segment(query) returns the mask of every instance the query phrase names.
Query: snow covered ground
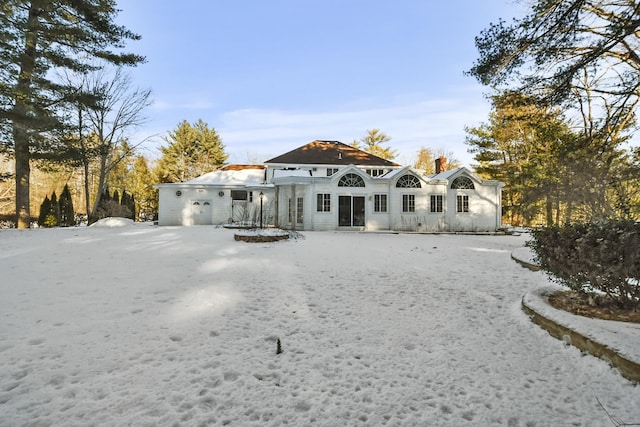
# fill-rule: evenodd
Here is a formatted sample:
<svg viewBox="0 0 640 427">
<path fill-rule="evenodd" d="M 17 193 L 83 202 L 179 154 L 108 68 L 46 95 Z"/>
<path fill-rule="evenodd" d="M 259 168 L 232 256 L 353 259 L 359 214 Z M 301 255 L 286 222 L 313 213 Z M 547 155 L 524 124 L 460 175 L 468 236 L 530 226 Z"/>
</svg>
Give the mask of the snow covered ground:
<svg viewBox="0 0 640 427">
<path fill-rule="evenodd" d="M 90 425 L 373 426 L 484 426 L 614 426 L 604 409 L 625 423 L 640 423 L 640 390 L 603 362 L 559 341 L 529 321 L 519 306 L 524 293 L 549 284 L 543 273 L 525 270 L 510 258 L 511 251 L 523 246 L 527 236 L 486 236 L 306 232 L 302 238 L 274 243 L 255 244 L 233 241 L 234 230 L 209 227 L 163 227 L 114 221 L 106 227 L 0 231 L 0 426 Z M 283 354 L 276 354 L 276 339 L 281 339 Z"/>
</svg>

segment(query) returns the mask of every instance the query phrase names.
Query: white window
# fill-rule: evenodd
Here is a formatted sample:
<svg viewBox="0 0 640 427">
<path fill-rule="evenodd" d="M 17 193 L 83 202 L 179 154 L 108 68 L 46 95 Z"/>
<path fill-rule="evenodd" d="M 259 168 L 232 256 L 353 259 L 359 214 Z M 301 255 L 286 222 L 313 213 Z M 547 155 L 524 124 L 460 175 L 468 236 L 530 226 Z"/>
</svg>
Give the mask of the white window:
<svg viewBox="0 0 640 427">
<path fill-rule="evenodd" d="M 399 179 L 396 184 L 397 189 L 398 188 L 421 188 L 421 184 L 419 179 L 412 175 L 408 175 L 408 174 L 399 178 Z"/>
<path fill-rule="evenodd" d="M 348 173 L 341 177 L 338 183 L 338 187 L 365 187 L 365 183 L 363 178 L 356 174 L 352 173 Z"/>
<path fill-rule="evenodd" d="M 327 168 L 327 171 L 326 176 L 331 176 L 336 173 L 338 172 L 338 168 Z"/>
<path fill-rule="evenodd" d="M 456 211 L 459 213 L 464 213 L 469 212 L 469 196 L 467 195 L 457 195 L 456 204 Z"/>
<path fill-rule="evenodd" d="M 374 197 L 374 212 L 387 212 L 387 195 L 385 194 L 375 194 Z"/>
<path fill-rule="evenodd" d="M 415 195 L 411 194 L 406 194 L 402 195 L 402 211 L 405 212 L 411 213 L 415 212 Z"/>
<path fill-rule="evenodd" d="M 371 176 L 374 177 L 380 176 L 385 174 L 386 171 L 383 169 L 366 169 L 366 173 Z"/>
<path fill-rule="evenodd" d="M 297 203 L 296 207 L 297 209 L 296 216 L 296 220 L 297 224 L 303 224 L 303 203 L 304 199 L 302 197 L 298 197 L 300 198 L 297 198 Z"/>
<path fill-rule="evenodd" d="M 317 194 L 317 212 L 330 212 L 331 210 L 331 195 L 326 193 L 319 193 L 321 194 Z"/>
<path fill-rule="evenodd" d="M 443 195 L 431 195 L 430 198 L 430 212 L 432 213 L 436 213 L 443 212 Z"/>
<path fill-rule="evenodd" d="M 248 191 L 242 190 L 232 190 L 231 193 L 232 200 L 242 200 L 246 201 L 248 197 L 247 192 Z"/>
<path fill-rule="evenodd" d="M 451 186 L 452 189 L 469 189 L 473 190 L 474 186 L 473 181 L 469 178 L 465 176 L 461 176 L 461 177 L 456 178 L 453 182 Z"/>
</svg>

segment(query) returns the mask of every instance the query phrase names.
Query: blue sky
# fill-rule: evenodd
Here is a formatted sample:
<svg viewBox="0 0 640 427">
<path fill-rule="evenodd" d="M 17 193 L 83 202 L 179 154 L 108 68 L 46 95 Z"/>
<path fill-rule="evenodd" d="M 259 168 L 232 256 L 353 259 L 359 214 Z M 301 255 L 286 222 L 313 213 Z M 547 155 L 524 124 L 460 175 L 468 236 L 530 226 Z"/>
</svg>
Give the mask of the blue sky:
<svg viewBox="0 0 640 427">
<path fill-rule="evenodd" d="M 201 118 L 221 134 L 231 163 L 261 162 L 317 139 L 337 140 L 348 143 L 365 135 L 368 129 L 378 128 L 391 137 L 390 146 L 398 151 L 397 162 L 412 164 L 420 147 L 447 150 L 465 165 L 472 164 L 472 156 L 466 151 L 464 126 L 476 126 L 487 119 L 489 104 L 482 95 L 489 91 L 462 73 L 470 68 L 477 56 L 473 38 L 491 22 L 522 15 L 523 8 L 512 0 L 272 0 L 185 0 L 178 2 L 136 0 L 120 2 L 119 22 L 142 36 L 142 40 L 128 44 L 128 50 L 147 56 L 147 63 L 130 70 L 137 86 L 153 89 L 154 104 L 148 111 L 149 121 L 132 138 L 133 142 L 152 135 L 151 140 L 144 144 L 150 156 L 159 156 L 157 146 L 166 143 L 161 139 L 183 120 L 194 122 Z"/>
</svg>

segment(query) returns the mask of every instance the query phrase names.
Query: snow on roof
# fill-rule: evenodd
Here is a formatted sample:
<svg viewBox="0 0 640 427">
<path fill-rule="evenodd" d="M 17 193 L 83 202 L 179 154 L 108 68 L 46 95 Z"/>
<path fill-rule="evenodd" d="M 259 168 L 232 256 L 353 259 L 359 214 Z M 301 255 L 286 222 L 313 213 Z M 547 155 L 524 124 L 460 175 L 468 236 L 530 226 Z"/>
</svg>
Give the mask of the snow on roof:
<svg viewBox="0 0 640 427">
<path fill-rule="evenodd" d="M 464 168 L 457 168 L 455 169 L 447 170 L 439 173 L 437 174 L 430 175 L 429 178 L 439 180 L 444 180 L 448 179 L 455 174 Z"/>
<path fill-rule="evenodd" d="M 234 166 L 241 166 L 239 165 L 233 165 L 202 175 L 182 184 L 216 185 L 260 185 L 264 183 L 265 174 L 264 171 L 264 167 L 259 166 L 253 167 L 231 167 Z"/>
<path fill-rule="evenodd" d="M 407 168 L 404 168 L 400 169 L 395 169 L 388 172 L 375 178 L 382 179 L 380 178 L 390 179 L 396 176 L 396 175 L 403 174 L 407 172 Z"/>
<path fill-rule="evenodd" d="M 276 169 L 273 176 L 274 178 L 293 177 L 307 177 L 311 176 L 311 171 L 302 169 Z"/>
<path fill-rule="evenodd" d="M 485 186 L 493 186 L 504 187 L 504 183 L 497 180 L 493 180 L 483 179 L 476 175 L 466 167 L 460 167 L 458 168 L 444 171 L 438 174 L 433 174 L 427 177 L 434 180 L 450 180 L 454 176 L 461 172 L 465 172 L 469 177 Z"/>
</svg>

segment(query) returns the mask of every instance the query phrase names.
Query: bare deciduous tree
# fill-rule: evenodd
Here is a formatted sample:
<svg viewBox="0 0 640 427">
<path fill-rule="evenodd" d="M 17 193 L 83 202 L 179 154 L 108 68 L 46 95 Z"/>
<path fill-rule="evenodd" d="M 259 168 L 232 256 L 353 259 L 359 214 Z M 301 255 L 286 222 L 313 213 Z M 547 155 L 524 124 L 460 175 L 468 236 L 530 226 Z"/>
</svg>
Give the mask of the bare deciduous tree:
<svg viewBox="0 0 640 427">
<path fill-rule="evenodd" d="M 130 152 L 123 152 L 121 156 L 114 156 L 116 149 L 130 134 L 134 130 L 146 121 L 144 111 L 151 103 L 151 90 L 133 87 L 131 77 L 119 67 L 112 72 L 106 68 L 82 75 L 78 84 L 79 92 L 88 96 L 78 97 L 79 101 L 75 105 L 77 112 L 78 150 L 81 163 L 84 169 L 86 207 L 90 224 L 94 218 L 110 172 L 120 160 L 132 154 L 140 143 L 128 145 Z M 90 166 L 93 161 L 97 161 L 98 180 L 95 198 L 91 206 L 89 184 Z"/>
</svg>

